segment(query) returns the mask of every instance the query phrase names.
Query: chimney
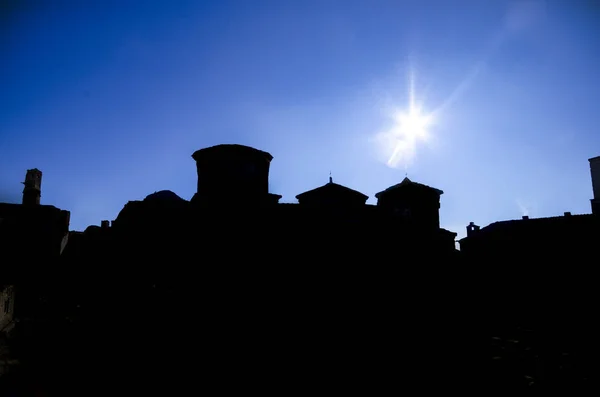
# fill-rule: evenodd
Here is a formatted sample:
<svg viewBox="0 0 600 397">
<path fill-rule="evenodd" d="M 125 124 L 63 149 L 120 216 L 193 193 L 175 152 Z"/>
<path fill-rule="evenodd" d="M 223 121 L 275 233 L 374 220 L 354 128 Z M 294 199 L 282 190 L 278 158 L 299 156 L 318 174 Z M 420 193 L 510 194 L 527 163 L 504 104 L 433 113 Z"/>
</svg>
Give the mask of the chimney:
<svg viewBox="0 0 600 397">
<path fill-rule="evenodd" d="M 34 168 L 34 169 L 27 170 L 25 181 L 23 182 L 24 186 L 22 202 L 23 205 L 40 205 L 41 190 L 42 172 L 39 170 Z"/>
<path fill-rule="evenodd" d="M 101 228 L 103 229 L 107 229 L 110 227 L 110 223 L 109 220 L 102 220 L 101 223 Z"/>
<path fill-rule="evenodd" d="M 523 216 L 522 217 L 523 220 L 528 220 L 529 218 L 529 216 L 527 215 L 525 215 Z"/>
<path fill-rule="evenodd" d="M 573 216 L 572 215 L 572 213 L 570 212 L 564 212 L 564 216 L 567 217 Z"/>
<path fill-rule="evenodd" d="M 467 237 L 470 237 L 475 235 L 480 229 L 481 228 L 473 223 L 475 222 L 470 222 L 470 223 L 467 227 Z"/>
<path fill-rule="evenodd" d="M 593 198 L 591 201 L 592 213 L 600 216 L 600 156 L 598 156 L 590 159 L 589 158 L 592 183 L 593 193 Z"/>
</svg>

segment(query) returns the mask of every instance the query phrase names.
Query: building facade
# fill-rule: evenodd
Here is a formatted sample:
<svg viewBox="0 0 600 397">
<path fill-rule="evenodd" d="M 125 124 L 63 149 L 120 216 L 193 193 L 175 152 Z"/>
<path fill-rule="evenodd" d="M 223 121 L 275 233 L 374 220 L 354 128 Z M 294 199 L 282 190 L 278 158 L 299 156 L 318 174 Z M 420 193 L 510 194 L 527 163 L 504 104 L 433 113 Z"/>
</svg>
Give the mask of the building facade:
<svg viewBox="0 0 600 397">
<path fill-rule="evenodd" d="M 44 327 L 43 323 L 48 317 L 51 310 L 48 306 L 48 297 L 52 292 L 54 278 L 59 262 L 60 256 L 68 241 L 70 213 L 50 205 L 40 204 L 42 173 L 39 169 L 27 170 L 21 204 L 0 203 L 0 368 L 0 373 L 7 373 L 20 366 L 23 357 L 36 354 L 37 345 L 35 341 Z"/>
<path fill-rule="evenodd" d="M 523 342 L 521 356 L 529 358 L 521 365 L 530 367 L 528 376 L 532 381 L 534 372 L 537 383 L 553 388 L 572 391 L 576 388 L 600 390 L 599 378 L 595 375 L 599 369 L 596 358 L 600 351 L 597 339 L 600 328 L 594 315 L 600 296 L 596 283 L 600 253 L 600 157 L 589 159 L 594 197 L 591 201 L 591 213 L 578 215 L 567 212 L 560 216 L 541 218 L 524 216 L 520 219 L 495 222 L 482 228 L 472 221 L 467 227 L 467 236 L 460 240 L 461 253 L 474 278 L 481 280 L 478 295 L 485 297 L 479 310 L 489 313 L 489 329 L 497 341 L 517 340 L 535 335 L 538 351 Z M 543 358 L 545 370 L 539 368 Z"/>
<path fill-rule="evenodd" d="M 103 380 L 105 387 L 154 381 L 166 385 L 192 382 L 180 378 L 191 370 L 200 371 L 206 381 L 232 376 L 247 382 L 271 384 L 277 379 L 293 384 L 309 377 L 314 384 L 325 372 L 340 379 L 356 371 L 376 376 L 384 367 L 382 358 L 393 350 L 409 363 L 405 381 L 424 379 L 424 371 L 440 365 L 457 345 L 440 342 L 439 333 L 459 337 L 455 327 L 447 328 L 461 316 L 455 299 L 460 266 L 454 240 L 457 234 L 439 227 L 439 210 L 442 191 L 407 179 L 376 194 L 376 205 L 365 204 L 369 196 L 333 181 L 297 195 L 298 203 L 280 203 L 281 195 L 269 191 L 269 172 L 272 154 L 243 145 L 219 145 L 194 152 L 198 178 L 196 194 L 189 201 L 170 191 L 158 191 L 141 200 L 127 202 L 112 222 L 104 221 L 81 232 L 59 233 L 47 242 L 59 263 L 44 279 L 48 295 L 36 296 L 52 308 L 39 314 L 52 319 L 52 327 L 38 327 L 47 336 L 35 340 L 39 358 L 29 358 L 30 367 L 49 379 L 61 379 L 66 375 L 88 385 L 100 379 L 91 367 L 109 368 L 110 381 Z M 39 208 L 41 173 L 29 172 L 22 204 L 12 207 L 15 212 Z M 400 337 L 413 343 L 403 348 L 394 343 Z"/>
<path fill-rule="evenodd" d="M 208 372 L 218 377 L 231 371 L 244 379 L 252 373 L 256 382 L 275 377 L 293 382 L 311 371 L 326 371 L 327 364 L 309 358 L 331 353 L 336 377 L 363 367 L 368 373 L 375 370 L 365 365 L 390 349 L 399 349 L 392 343 L 398 335 L 422 342 L 403 349 L 403 358 L 423 368 L 438 365 L 424 359 L 423 352 L 440 354 L 451 345 L 436 343 L 442 324 L 456 321 L 459 305 L 451 305 L 458 254 L 454 242 L 456 234 L 439 227 L 440 190 L 407 179 L 377 194 L 377 205 L 366 204 L 368 196 L 330 180 L 322 186 L 297 195 L 298 203 L 279 203 L 281 196 L 269 190 L 269 169 L 273 156 L 263 151 L 240 145 L 219 145 L 194 152 L 198 176 L 197 191 L 189 202 L 170 191 L 158 191 L 141 200 L 127 202 L 114 220 L 72 236 L 61 258 L 66 270 L 85 282 L 85 287 L 71 286 L 70 296 L 77 296 L 78 304 L 95 314 L 85 319 L 87 332 L 94 334 L 100 324 L 92 319 L 109 319 L 120 326 L 119 337 L 130 341 L 127 350 L 113 338 L 104 336 L 105 346 L 98 350 L 134 361 L 147 373 L 156 373 L 149 355 L 172 364 L 159 375 L 172 378 L 185 369 L 182 354 L 213 363 Z M 247 369 L 241 373 L 233 368 L 227 356 Z M 161 340 L 161 352 L 143 348 Z M 257 374 L 257 364 L 267 372 Z"/>
</svg>

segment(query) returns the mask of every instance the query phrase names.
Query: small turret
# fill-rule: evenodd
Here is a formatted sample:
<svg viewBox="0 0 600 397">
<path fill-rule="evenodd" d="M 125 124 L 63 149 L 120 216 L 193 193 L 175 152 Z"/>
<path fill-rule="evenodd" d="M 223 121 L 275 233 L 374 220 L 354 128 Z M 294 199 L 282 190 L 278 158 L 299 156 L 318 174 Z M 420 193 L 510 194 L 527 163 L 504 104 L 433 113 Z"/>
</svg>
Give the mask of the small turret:
<svg viewBox="0 0 600 397">
<path fill-rule="evenodd" d="M 467 227 L 467 237 L 471 237 L 475 235 L 480 230 L 480 226 L 477 225 L 476 226 L 474 222 L 470 222 L 468 226 Z"/>
<path fill-rule="evenodd" d="M 23 182 L 24 186 L 22 204 L 25 205 L 40 205 L 41 191 L 42 172 L 39 170 L 34 168 L 34 169 L 27 170 L 25 181 Z"/>
</svg>

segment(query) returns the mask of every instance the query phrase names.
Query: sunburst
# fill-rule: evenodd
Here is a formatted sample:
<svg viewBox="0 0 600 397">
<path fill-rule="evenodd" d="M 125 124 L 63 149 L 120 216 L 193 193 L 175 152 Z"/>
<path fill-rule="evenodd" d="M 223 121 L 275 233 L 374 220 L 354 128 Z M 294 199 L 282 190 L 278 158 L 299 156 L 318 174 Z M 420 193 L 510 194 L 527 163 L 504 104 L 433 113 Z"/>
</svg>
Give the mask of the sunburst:
<svg viewBox="0 0 600 397">
<path fill-rule="evenodd" d="M 426 141 L 430 138 L 429 129 L 434 123 L 434 114 L 424 112 L 421 106 L 417 104 L 414 85 L 414 74 L 411 72 L 409 80 L 409 103 L 406 110 L 395 110 L 392 116 L 394 120 L 394 124 L 390 130 L 384 133 L 383 138 L 388 146 L 387 151 L 392 153 L 387 159 L 386 164 L 391 167 L 396 167 L 403 164 L 406 169 L 412 161 L 415 155 L 418 143 Z"/>
</svg>

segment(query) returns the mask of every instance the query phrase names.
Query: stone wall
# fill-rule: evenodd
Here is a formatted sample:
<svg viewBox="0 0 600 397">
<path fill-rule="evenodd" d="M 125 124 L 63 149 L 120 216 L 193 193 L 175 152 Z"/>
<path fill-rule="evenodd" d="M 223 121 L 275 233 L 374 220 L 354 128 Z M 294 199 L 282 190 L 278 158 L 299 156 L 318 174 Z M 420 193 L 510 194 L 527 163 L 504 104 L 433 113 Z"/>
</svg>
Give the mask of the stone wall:
<svg viewBox="0 0 600 397">
<path fill-rule="evenodd" d="M 9 285 L 1 286 L 0 284 L 0 333 L 12 323 L 14 308 L 14 291 L 13 286 Z"/>
</svg>

